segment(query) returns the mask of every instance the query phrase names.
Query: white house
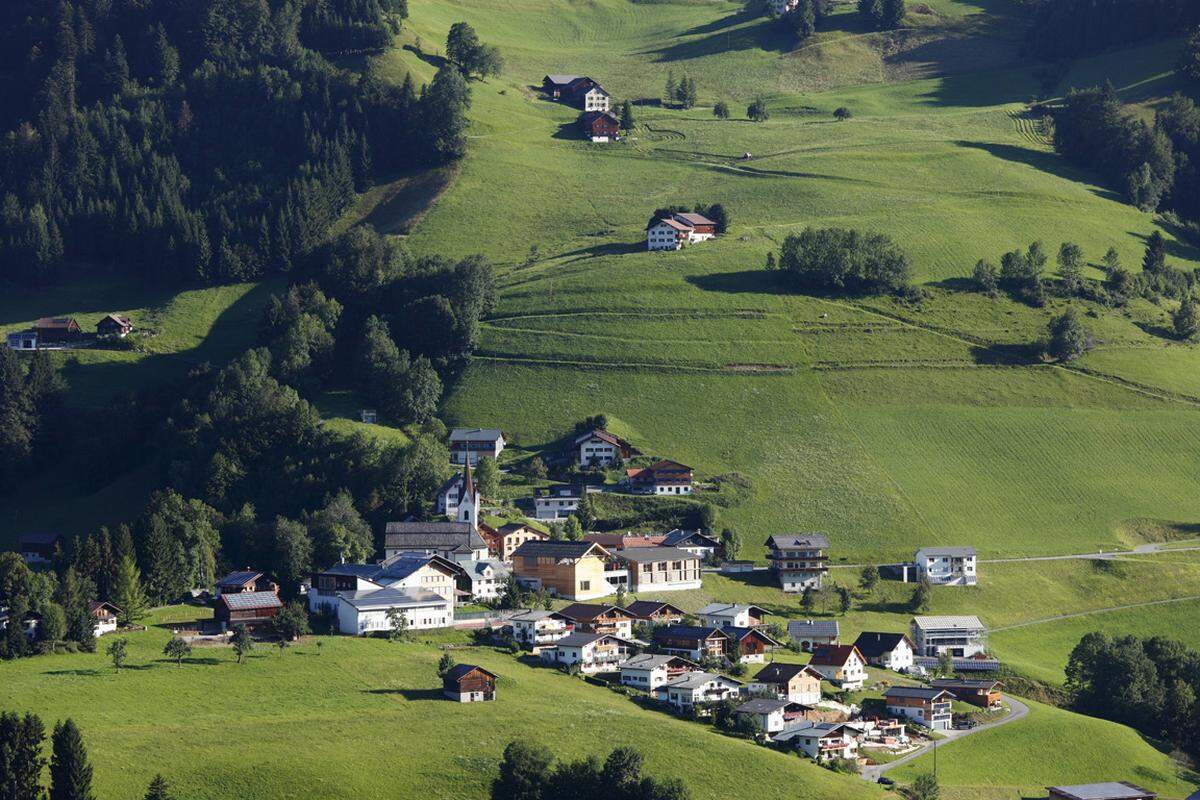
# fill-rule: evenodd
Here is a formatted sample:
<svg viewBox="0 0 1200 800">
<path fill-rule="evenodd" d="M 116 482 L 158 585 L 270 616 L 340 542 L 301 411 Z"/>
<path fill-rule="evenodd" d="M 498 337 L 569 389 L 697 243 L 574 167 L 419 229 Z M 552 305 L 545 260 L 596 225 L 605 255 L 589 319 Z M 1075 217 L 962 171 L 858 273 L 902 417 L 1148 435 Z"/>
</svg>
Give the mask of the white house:
<svg viewBox="0 0 1200 800">
<path fill-rule="evenodd" d="M 462 562 L 458 562 L 465 572 L 470 585 L 471 598 L 476 601 L 497 599 L 503 594 L 506 581 L 511 569 L 499 559 L 485 559 Z"/>
<path fill-rule="evenodd" d="M 843 723 L 821 722 L 787 729 L 775 735 L 775 742 L 787 742 L 816 761 L 821 762 L 833 759 L 849 759 L 857 757 L 858 747 L 858 738 L 855 731 Z"/>
<path fill-rule="evenodd" d="M 691 228 L 670 217 L 658 220 L 647 228 L 647 249 L 651 251 L 662 250 L 679 250 L 690 241 Z"/>
<path fill-rule="evenodd" d="M 719 628 L 746 628 L 755 627 L 763 624 L 766 611 L 759 607 L 752 605 L 744 605 L 724 603 L 711 603 L 699 609 L 698 614 L 704 626 Z"/>
<path fill-rule="evenodd" d="M 377 564 L 338 564 L 313 575 L 308 598 L 310 611 L 317 613 L 322 606 L 337 607 L 340 596 L 349 593 L 366 594 L 384 589 L 399 591 L 424 591 L 436 594 L 452 604 L 456 601 L 459 580 L 465 578 L 465 572 L 461 565 L 438 556 L 421 553 L 400 553 Z"/>
<path fill-rule="evenodd" d="M 498 458 L 507 444 L 500 429 L 482 428 L 454 428 L 450 434 L 449 441 L 452 462 L 458 464 L 477 464 L 479 457 Z"/>
<path fill-rule="evenodd" d="M 627 565 L 629 588 L 636 592 L 699 589 L 702 585 L 702 577 L 700 556 L 671 546 L 629 548 L 613 551 L 614 561 Z"/>
<path fill-rule="evenodd" d="M 854 643 L 869 664 L 901 672 L 913 666 L 914 660 L 914 645 L 907 635 L 900 633 L 862 632 Z"/>
<path fill-rule="evenodd" d="M 13 350 L 33 350 L 37 349 L 37 334 L 36 330 L 31 329 L 17 332 L 8 333 L 6 338 L 7 346 Z"/>
<path fill-rule="evenodd" d="M 556 487 L 544 496 L 539 496 L 534 499 L 535 509 L 535 519 L 545 521 L 563 520 L 570 516 L 578 510 L 582 496 L 582 492 L 572 487 Z"/>
<path fill-rule="evenodd" d="M 540 654 L 541 659 L 548 663 L 567 666 L 578 665 L 580 672 L 587 674 L 617 671 L 620 665 L 633 651 L 633 642 L 608 634 L 582 633 L 576 631 L 557 641 L 553 646 L 543 649 Z"/>
<path fill-rule="evenodd" d="M 739 695 L 742 685 L 739 681 L 716 674 L 699 671 L 689 673 L 675 680 L 659 686 L 655 691 L 656 698 L 680 710 L 717 702 Z"/>
<path fill-rule="evenodd" d="M 887 689 L 884 695 L 886 706 L 889 714 L 910 719 L 932 730 L 949 730 L 952 726 L 952 716 L 951 705 L 955 696 L 945 689 L 922 687 L 894 686 Z"/>
<path fill-rule="evenodd" d="M 610 95 L 603 87 L 598 84 L 594 84 L 585 92 L 581 96 L 582 106 L 582 110 L 587 111 L 602 111 L 607 112 L 610 108 Z"/>
<path fill-rule="evenodd" d="M 788 622 L 787 627 L 788 635 L 792 642 L 806 652 L 810 651 L 817 645 L 838 644 L 840 636 L 840 627 L 837 620 L 793 620 Z"/>
<path fill-rule="evenodd" d="M 433 592 L 419 590 L 405 591 L 397 589 L 378 589 L 373 591 L 356 591 L 339 593 L 337 609 L 338 630 L 345 635 L 365 635 L 390 631 L 394 627 L 387 614 L 394 610 L 401 611 L 411 631 L 448 627 L 453 624 L 453 601 Z"/>
<path fill-rule="evenodd" d="M 94 635 L 99 637 L 105 634 L 115 632 L 118 626 L 118 617 L 121 612 L 116 606 L 105 601 L 92 601 L 89 610 L 95 624 Z"/>
<path fill-rule="evenodd" d="M 913 619 L 912 624 L 913 639 L 917 656 L 938 658 L 943 653 L 949 653 L 952 657 L 969 658 L 986 653 L 987 629 L 976 615 L 960 615 L 958 616 L 918 616 Z"/>
<path fill-rule="evenodd" d="M 530 610 L 514 616 L 510 619 L 513 629 L 513 635 L 517 642 L 532 647 L 553 644 L 569 635 L 574 629 L 573 624 L 557 612 L 542 610 Z"/>
<path fill-rule="evenodd" d="M 630 443 L 603 429 L 595 429 L 577 436 L 572 443 L 578 451 L 578 462 L 581 467 L 606 467 L 631 457 L 633 450 Z"/>
<path fill-rule="evenodd" d="M 668 532 L 662 542 L 661 546 L 677 548 L 691 553 L 706 561 L 714 558 L 721 545 L 718 540 L 705 534 L 699 530 L 685 530 L 676 528 Z"/>
<path fill-rule="evenodd" d="M 836 684 L 846 691 L 854 691 L 862 688 L 867 676 L 865 659 L 854 645 L 821 645 L 815 647 L 808 666 L 828 680 Z"/>
<path fill-rule="evenodd" d="M 915 555 L 915 564 L 917 580 L 927 580 L 930 584 L 960 586 L 975 585 L 977 581 L 977 563 L 975 547 L 926 547 L 917 551 Z"/>
<path fill-rule="evenodd" d="M 802 704 L 786 700 L 765 698 L 758 698 L 743 703 L 737 707 L 736 714 L 754 719 L 760 729 L 770 737 L 786 728 L 806 719 L 806 713 L 810 711 L 810 707 Z"/>
<path fill-rule="evenodd" d="M 653 691 L 665 684 L 677 679 L 687 673 L 701 670 L 700 666 L 691 661 L 678 656 L 653 654 L 638 654 L 630 657 L 620 665 L 620 683 L 649 691 Z"/>
</svg>

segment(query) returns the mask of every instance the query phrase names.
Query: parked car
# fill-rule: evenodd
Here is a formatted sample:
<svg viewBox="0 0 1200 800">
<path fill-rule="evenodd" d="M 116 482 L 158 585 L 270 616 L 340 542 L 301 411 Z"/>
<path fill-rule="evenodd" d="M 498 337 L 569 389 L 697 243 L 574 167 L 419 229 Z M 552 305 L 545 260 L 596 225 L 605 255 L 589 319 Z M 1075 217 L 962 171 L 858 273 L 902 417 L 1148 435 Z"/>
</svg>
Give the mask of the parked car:
<svg viewBox="0 0 1200 800">
<path fill-rule="evenodd" d="M 885 776 L 881 776 L 877 780 L 878 784 L 886 786 L 895 786 L 895 781 Z"/>
</svg>

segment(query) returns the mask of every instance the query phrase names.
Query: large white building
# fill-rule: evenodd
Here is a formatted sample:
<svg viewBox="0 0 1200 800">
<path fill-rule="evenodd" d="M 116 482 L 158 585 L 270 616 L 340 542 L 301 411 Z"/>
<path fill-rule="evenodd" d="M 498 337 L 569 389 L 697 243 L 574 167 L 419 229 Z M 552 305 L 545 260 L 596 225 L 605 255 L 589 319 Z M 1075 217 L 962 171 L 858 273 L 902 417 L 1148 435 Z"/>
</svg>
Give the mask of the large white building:
<svg viewBox="0 0 1200 800">
<path fill-rule="evenodd" d="M 797 535 L 777 535 L 769 537 L 765 544 L 769 551 L 767 558 L 771 569 L 785 592 L 802 592 L 807 588 L 818 589 L 822 587 L 824 576 L 828 569 L 828 558 L 825 552 L 829 546 L 828 537 L 819 533 L 805 533 Z"/>
<path fill-rule="evenodd" d="M 727 698 L 738 696 L 742 687 L 739 681 L 716 674 L 705 672 L 689 672 L 681 677 L 660 686 L 654 691 L 656 698 L 680 710 L 718 702 Z"/>
<path fill-rule="evenodd" d="M 712 238 L 716 235 L 717 223 L 699 214 L 693 213 L 678 213 L 652 221 L 647 227 L 647 250 L 677 250 L 686 245 L 702 242 Z"/>
<path fill-rule="evenodd" d="M 578 509 L 582 498 L 582 492 L 572 487 L 556 487 L 544 496 L 539 496 L 534 499 L 535 509 L 535 519 L 543 521 L 563 520 L 575 513 Z"/>
<path fill-rule="evenodd" d="M 698 589 L 702 586 L 701 560 L 695 554 L 673 547 L 660 546 L 631 548 L 613 551 L 614 560 L 627 565 L 629 589 L 636 592 Z"/>
<path fill-rule="evenodd" d="M 573 632 L 574 626 L 572 622 L 557 612 L 537 609 L 523 612 L 510 618 L 514 637 L 518 643 L 534 647 L 553 644 L 564 638 Z"/>
<path fill-rule="evenodd" d="M 438 556 L 404 553 L 377 564 L 339 564 L 314 575 L 308 595 L 309 610 L 315 613 L 325 610 L 333 611 L 340 632 L 349 635 L 360 635 L 391 630 L 392 624 L 388 619 L 388 610 L 397 609 L 403 613 L 411 629 L 447 627 L 452 624 L 458 581 L 466 575 L 461 566 Z"/>
<path fill-rule="evenodd" d="M 606 467 L 630 457 L 633 451 L 630 443 L 603 429 L 595 429 L 575 437 L 573 444 L 578 451 L 578 462 L 581 467 Z"/>
<path fill-rule="evenodd" d="M 975 585 L 977 581 L 977 565 L 976 550 L 971 547 L 925 547 L 915 553 L 915 567 L 918 580 L 927 580 L 930 584 L 960 586 Z"/>
<path fill-rule="evenodd" d="M 961 615 L 959 616 L 916 616 L 912 622 L 912 632 L 917 656 L 938 657 L 943 653 L 948 653 L 953 657 L 969 658 L 986 653 L 987 645 L 987 629 L 976 615 Z"/>
<path fill-rule="evenodd" d="M 419 630 L 448 627 L 453 624 L 453 602 L 435 593 L 421 590 L 405 591 L 394 589 L 384 589 L 368 592 L 347 592 L 340 595 L 337 610 L 338 627 L 340 632 L 347 635 L 365 635 L 390 631 L 394 627 L 388 613 L 395 609 L 402 612 L 410 630 Z"/>
</svg>

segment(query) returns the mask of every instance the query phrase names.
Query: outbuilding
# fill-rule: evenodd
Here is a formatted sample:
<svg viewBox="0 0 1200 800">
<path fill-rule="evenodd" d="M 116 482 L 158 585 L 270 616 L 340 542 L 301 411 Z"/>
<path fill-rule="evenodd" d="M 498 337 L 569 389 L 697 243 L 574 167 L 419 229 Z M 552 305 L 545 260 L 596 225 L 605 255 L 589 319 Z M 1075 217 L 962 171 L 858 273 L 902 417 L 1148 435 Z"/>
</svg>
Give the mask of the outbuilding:
<svg viewBox="0 0 1200 800">
<path fill-rule="evenodd" d="M 443 678 L 443 693 L 449 699 L 463 703 L 472 702 L 491 701 L 495 699 L 495 689 L 497 678 L 495 674 L 477 665 L 459 664 L 450 669 Z"/>
</svg>

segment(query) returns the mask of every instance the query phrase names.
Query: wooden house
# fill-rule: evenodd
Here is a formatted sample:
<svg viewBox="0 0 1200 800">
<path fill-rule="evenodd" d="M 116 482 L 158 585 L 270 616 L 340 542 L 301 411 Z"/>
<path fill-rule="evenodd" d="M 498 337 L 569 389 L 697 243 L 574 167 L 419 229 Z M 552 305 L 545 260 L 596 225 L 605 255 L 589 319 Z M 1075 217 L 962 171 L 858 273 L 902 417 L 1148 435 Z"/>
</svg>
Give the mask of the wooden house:
<svg viewBox="0 0 1200 800">
<path fill-rule="evenodd" d="M 823 677 L 820 673 L 804 665 L 774 662 L 762 668 L 750 681 L 749 689 L 752 694 L 765 693 L 783 699 L 807 705 L 813 705 L 821 701 L 822 695 L 821 688 Z"/>
<path fill-rule="evenodd" d="M 581 114 L 579 118 L 579 124 L 584 136 L 597 143 L 604 143 L 619 140 L 620 122 L 616 116 L 605 110 L 591 110 Z"/>
<path fill-rule="evenodd" d="M 724 628 L 724 632 L 729 638 L 727 657 L 735 663 L 764 663 L 766 651 L 783 645 L 759 627 L 751 628 Z"/>
<path fill-rule="evenodd" d="M 558 597 L 571 600 L 587 600 L 607 596 L 612 590 L 606 575 L 606 564 L 609 554 L 600 546 L 588 541 L 526 541 L 513 552 L 513 572 L 520 583 L 535 590 L 545 589 Z"/>
<path fill-rule="evenodd" d="M 497 675 L 479 666 L 466 664 L 459 664 L 450 669 L 443 678 L 443 694 L 450 699 L 462 703 L 470 702 L 491 701 L 495 699 L 495 691 Z"/>
<path fill-rule="evenodd" d="M 865 659 L 854 645 L 824 645 L 815 647 L 809 663 L 810 668 L 819 673 L 826 679 L 840 686 L 843 690 L 852 691 L 863 688 L 867 675 Z"/>
<path fill-rule="evenodd" d="M 99 637 L 105 634 L 115 632 L 118 626 L 118 620 L 121 610 L 111 603 L 104 601 L 92 601 L 89 607 L 89 612 L 94 622 L 94 636 Z"/>
<path fill-rule="evenodd" d="M 625 609 L 636 622 L 645 622 L 655 625 L 668 625 L 682 622 L 685 615 L 681 609 L 671 604 L 658 601 L 644 600 L 638 600 L 628 604 Z"/>
<path fill-rule="evenodd" d="M 729 636 L 718 628 L 675 625 L 655 629 L 653 636 L 654 643 L 666 653 L 678 655 L 696 661 L 724 657 L 728 648 Z"/>
<path fill-rule="evenodd" d="M 98 336 L 106 338 L 123 338 L 133 331 L 133 326 L 132 321 L 127 317 L 113 313 L 107 315 L 96 324 L 96 331 Z"/>
<path fill-rule="evenodd" d="M 627 639 L 632 636 L 632 625 L 633 617 L 624 609 L 615 605 L 603 604 L 573 603 L 557 611 L 560 615 L 572 623 L 575 630 L 588 633 L 611 634 Z"/>
<path fill-rule="evenodd" d="M 954 693 L 955 698 L 979 707 L 990 709 L 999 709 L 1002 705 L 1002 698 L 1001 691 L 1003 684 L 999 681 L 983 679 L 979 680 L 949 678 L 931 680 L 931 686 Z"/>
<path fill-rule="evenodd" d="M 281 610 L 283 605 L 278 595 L 273 591 L 260 591 L 228 594 L 221 595 L 217 600 L 214 612 L 214 619 L 221 625 L 222 629 L 230 629 L 240 624 L 249 628 L 272 622 Z"/>
<path fill-rule="evenodd" d="M 35 324 L 34 329 L 37 335 L 38 347 L 45 347 L 49 345 L 59 345 L 78 340 L 82 334 L 81 328 L 75 319 L 71 317 L 46 317 L 38 320 Z"/>
<path fill-rule="evenodd" d="M 263 573 L 247 568 L 246 569 L 232 572 L 219 579 L 216 583 L 216 595 L 266 591 L 278 592 L 279 588 L 276 583 L 265 578 Z"/>
</svg>

